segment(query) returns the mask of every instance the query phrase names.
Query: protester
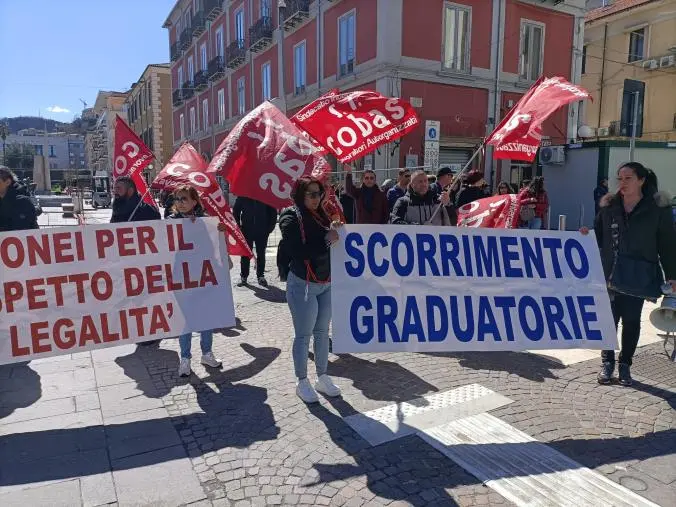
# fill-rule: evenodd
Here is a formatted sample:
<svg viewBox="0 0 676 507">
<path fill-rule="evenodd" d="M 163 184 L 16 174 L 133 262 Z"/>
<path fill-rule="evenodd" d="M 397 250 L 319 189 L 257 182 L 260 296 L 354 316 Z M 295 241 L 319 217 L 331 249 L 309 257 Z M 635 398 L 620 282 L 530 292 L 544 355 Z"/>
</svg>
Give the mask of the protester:
<svg viewBox="0 0 676 507">
<path fill-rule="evenodd" d="M 450 198 L 448 192 L 441 192 L 438 203 L 433 191 L 430 189 L 426 172 L 419 170 L 413 173 L 407 194 L 398 199 L 391 215 L 391 223 L 396 224 L 425 225 L 457 225 L 457 216 L 450 203 Z"/>
<path fill-rule="evenodd" d="M 455 203 L 456 209 L 464 205 L 483 198 L 488 197 L 485 190 L 487 185 L 484 179 L 483 173 L 477 170 L 473 170 L 465 175 L 462 186 L 456 197 Z"/>
<path fill-rule="evenodd" d="M 387 197 L 390 214 L 393 210 L 394 206 L 398 199 L 406 194 L 411 178 L 411 171 L 407 168 L 403 168 L 398 171 L 398 176 L 396 185 L 391 188 L 387 193 Z"/>
<path fill-rule="evenodd" d="M 356 219 L 356 209 L 355 200 L 349 195 L 338 185 L 335 188 L 336 195 L 341 206 L 347 224 L 354 224 Z"/>
<path fill-rule="evenodd" d="M 142 196 L 138 193 L 137 188 L 132 178 L 125 176 L 119 178 L 115 181 L 114 188 L 114 193 L 115 197 L 113 201 L 111 218 L 110 223 L 115 223 L 133 221 L 158 220 L 161 216 L 158 209 L 142 201 Z"/>
<path fill-rule="evenodd" d="M 243 234 L 249 246 L 253 251 L 255 246 L 256 260 L 256 274 L 259 285 L 267 287 L 268 283 L 265 277 L 265 263 L 266 251 L 269 235 L 274 231 L 277 221 L 277 212 L 273 207 L 251 198 L 238 196 L 233 208 L 233 215 Z M 248 283 L 248 278 L 250 271 L 250 257 L 241 256 L 241 276 L 239 285 L 245 287 Z"/>
<path fill-rule="evenodd" d="M 34 229 L 38 229 L 37 216 L 37 211 L 34 205 L 28 196 L 22 193 L 15 174 L 8 168 L 4 166 L 0 166 L 0 232 L 4 232 Z"/>
<path fill-rule="evenodd" d="M 620 385 L 629 386 L 633 383 L 629 368 L 639 340 L 642 310 L 645 299 L 656 299 L 660 294 L 660 288 L 665 276 L 672 290 L 676 291 L 676 231 L 672 223 L 669 195 L 658 191 L 658 182 L 655 173 L 636 161 L 621 165 L 618 171 L 618 193 L 604 195 L 600 202 L 600 210 L 595 219 L 594 230 L 599 247 L 605 276 L 608 282 L 611 307 L 616 326 L 622 320 L 621 351 L 619 355 L 618 377 Z M 602 368 L 597 377 L 598 383 L 607 384 L 612 381 L 615 364 L 615 354 L 613 350 L 603 350 L 602 355 Z M 584 235 L 589 232 L 586 227 L 580 230 Z"/>
<path fill-rule="evenodd" d="M 389 220 L 388 202 L 386 195 L 381 191 L 376 182 L 376 173 L 371 170 L 365 170 L 362 176 L 360 187 L 356 187 L 353 183 L 352 169 L 347 163 L 344 167 L 346 172 L 345 181 L 345 192 L 354 199 L 356 212 L 355 221 L 356 224 L 387 224 Z"/>
<path fill-rule="evenodd" d="M 503 181 L 501 181 L 498 185 L 497 190 L 495 195 L 504 195 L 511 194 L 512 190 L 507 182 Z"/>
<path fill-rule="evenodd" d="M 172 192 L 167 191 L 163 191 L 160 196 L 160 201 L 164 209 L 164 218 L 166 219 L 170 217 L 173 212 L 174 201 L 174 197 Z"/>
<path fill-rule="evenodd" d="M 396 185 L 396 181 L 390 178 L 387 178 L 380 186 L 381 190 L 387 195 L 387 194 L 391 188 L 392 188 Z"/>
<path fill-rule="evenodd" d="M 544 177 L 538 176 L 533 179 L 528 186 L 521 190 L 518 196 L 521 206 L 521 214 L 520 218 L 522 223 L 521 228 L 535 230 L 539 230 L 543 229 L 543 224 L 547 224 L 547 217 L 549 208 L 548 195 L 544 188 Z"/>
<path fill-rule="evenodd" d="M 600 202 L 603 196 L 605 196 L 609 191 L 608 184 L 608 180 L 604 178 L 600 181 L 598 185 L 595 189 L 593 195 L 594 195 L 595 209 L 595 215 L 599 213 L 600 207 Z"/>
<path fill-rule="evenodd" d="M 443 191 L 447 190 L 453 181 L 453 174 L 452 169 L 448 166 L 444 166 L 439 169 L 437 173 L 436 180 L 430 187 L 434 194 L 437 199 L 438 199 Z"/>
<path fill-rule="evenodd" d="M 206 216 L 197 192 L 193 187 L 187 186 L 180 186 L 173 192 L 174 204 L 170 218 L 175 219 L 184 219 L 189 218 L 194 222 L 197 218 L 201 218 Z M 213 335 L 213 330 L 200 331 L 200 344 L 202 353 L 201 364 L 214 368 L 220 368 L 222 364 L 221 360 L 216 359 L 212 351 Z M 188 333 L 183 335 L 179 336 L 180 359 L 179 368 L 179 376 L 191 376 L 191 349 L 192 333 Z M 219 223 L 218 230 L 224 233 L 226 229 L 224 223 Z"/>
<path fill-rule="evenodd" d="M 317 391 L 331 397 L 340 395 L 340 390 L 327 374 L 329 347 L 329 327 L 331 315 L 330 246 L 338 241 L 337 227 L 341 224 L 332 222 L 320 206 L 325 195 L 320 181 L 305 175 L 298 180 L 292 194 L 295 205 L 280 213 L 280 229 L 290 257 L 286 296 L 293 322 L 295 334 L 292 350 L 297 385 L 296 394 L 306 403 L 318 402 Z M 310 336 L 314 336 L 314 353 L 317 381 L 313 387 L 307 377 L 307 366 Z"/>
<path fill-rule="evenodd" d="M 432 175 L 427 175 L 428 183 L 431 186 L 435 184 L 436 182 L 436 176 Z"/>
</svg>

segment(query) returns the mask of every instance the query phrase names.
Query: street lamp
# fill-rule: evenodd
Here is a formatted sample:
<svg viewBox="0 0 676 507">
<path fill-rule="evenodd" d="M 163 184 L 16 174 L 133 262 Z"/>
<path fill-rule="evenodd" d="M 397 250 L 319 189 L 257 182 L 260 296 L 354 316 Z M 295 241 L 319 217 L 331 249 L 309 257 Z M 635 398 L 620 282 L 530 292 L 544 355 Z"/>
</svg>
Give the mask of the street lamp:
<svg viewBox="0 0 676 507">
<path fill-rule="evenodd" d="M 3 165 L 6 165 L 6 140 L 8 133 L 8 128 L 7 124 L 3 123 L 1 124 L 0 125 L 0 138 L 2 139 L 3 143 Z"/>
</svg>

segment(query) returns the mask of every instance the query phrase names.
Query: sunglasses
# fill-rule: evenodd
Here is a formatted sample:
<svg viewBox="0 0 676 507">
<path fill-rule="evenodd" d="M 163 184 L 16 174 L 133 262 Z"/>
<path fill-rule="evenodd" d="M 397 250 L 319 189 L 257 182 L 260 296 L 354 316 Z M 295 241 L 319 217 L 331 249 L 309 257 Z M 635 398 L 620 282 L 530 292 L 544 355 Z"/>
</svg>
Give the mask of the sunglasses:
<svg viewBox="0 0 676 507">
<path fill-rule="evenodd" d="M 375 181 L 375 177 L 371 176 L 367 176 L 362 179 L 365 181 Z"/>
<path fill-rule="evenodd" d="M 315 199 L 320 198 L 323 196 L 323 192 L 317 191 L 313 191 L 311 192 L 305 192 L 305 196 L 311 199 Z"/>
<path fill-rule="evenodd" d="M 404 174 L 403 177 L 405 178 L 409 178 L 412 176 L 409 174 Z"/>
<path fill-rule="evenodd" d="M 188 197 L 183 196 L 181 197 L 176 197 L 174 201 L 182 203 L 187 202 L 190 200 Z"/>
</svg>

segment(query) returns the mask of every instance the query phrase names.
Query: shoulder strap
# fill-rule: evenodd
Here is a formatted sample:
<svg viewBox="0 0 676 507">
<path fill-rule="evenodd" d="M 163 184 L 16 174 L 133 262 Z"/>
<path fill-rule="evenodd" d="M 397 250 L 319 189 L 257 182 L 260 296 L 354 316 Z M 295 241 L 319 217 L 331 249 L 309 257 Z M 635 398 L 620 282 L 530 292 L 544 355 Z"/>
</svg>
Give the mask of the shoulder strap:
<svg viewBox="0 0 676 507">
<path fill-rule="evenodd" d="M 304 244 L 306 243 L 306 239 L 302 215 L 298 206 L 293 205 L 293 209 L 297 217 L 297 218 L 299 225 L 302 242 Z"/>
</svg>

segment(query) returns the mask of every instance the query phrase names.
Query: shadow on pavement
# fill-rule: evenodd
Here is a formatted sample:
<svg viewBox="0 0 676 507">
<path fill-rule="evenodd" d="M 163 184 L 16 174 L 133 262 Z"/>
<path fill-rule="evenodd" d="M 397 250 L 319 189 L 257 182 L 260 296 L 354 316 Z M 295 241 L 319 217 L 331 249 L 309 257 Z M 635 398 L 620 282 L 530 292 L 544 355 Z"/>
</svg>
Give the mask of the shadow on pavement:
<svg viewBox="0 0 676 507">
<path fill-rule="evenodd" d="M 229 328 L 225 328 L 214 330 L 216 332 L 222 334 L 227 337 L 235 337 L 240 335 L 242 331 L 246 331 L 246 328 L 242 324 L 240 318 L 236 318 L 235 326 Z"/>
<path fill-rule="evenodd" d="M 634 389 L 663 399 L 663 400 L 667 401 L 672 409 L 676 409 L 676 392 L 667 390 L 651 385 L 641 382 L 634 380 L 634 381 L 630 389 Z"/>
<path fill-rule="evenodd" d="M 10 415 L 17 409 L 29 407 L 40 399 L 42 394 L 40 376 L 35 370 L 31 369 L 28 362 L 24 363 L 17 363 L 6 365 L 0 365 L 0 420 Z"/>
<path fill-rule="evenodd" d="M 340 354 L 337 360 L 329 362 L 328 371 L 329 375 L 351 379 L 355 388 L 359 390 L 368 398 L 372 400 L 399 402 L 408 401 L 438 390 L 435 386 L 425 381 L 414 373 L 395 362 L 382 360 L 371 361 L 348 354 Z M 374 381 L 377 379 L 386 379 L 386 382 Z"/>
<path fill-rule="evenodd" d="M 460 353 L 423 353 L 430 356 L 453 358 L 458 360 L 461 367 L 477 370 L 502 371 L 533 381 L 542 382 L 546 379 L 558 379 L 553 370 L 564 370 L 566 366 L 556 361 L 540 356 L 523 352 L 462 352 Z"/>
<path fill-rule="evenodd" d="M 262 300 L 273 303 L 286 303 L 286 291 L 281 289 L 278 287 L 270 285 L 266 288 L 255 285 L 247 285 L 248 288 L 250 288 L 256 297 Z"/>
</svg>

